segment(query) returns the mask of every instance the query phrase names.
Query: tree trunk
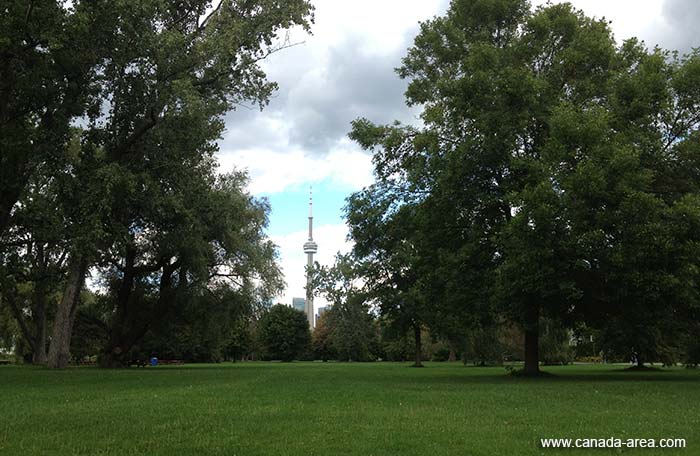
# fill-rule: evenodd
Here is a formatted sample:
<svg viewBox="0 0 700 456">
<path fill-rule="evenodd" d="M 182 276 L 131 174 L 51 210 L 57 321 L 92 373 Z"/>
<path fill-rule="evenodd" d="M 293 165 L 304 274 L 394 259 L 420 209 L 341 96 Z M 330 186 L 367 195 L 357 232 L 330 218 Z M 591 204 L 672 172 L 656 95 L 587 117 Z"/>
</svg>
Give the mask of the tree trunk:
<svg viewBox="0 0 700 456">
<path fill-rule="evenodd" d="M 5 302 L 7 302 L 24 339 L 28 344 L 32 352 L 32 364 L 44 365 L 47 363 L 46 352 L 46 317 L 45 313 L 37 322 L 37 334 L 33 334 L 27 324 L 23 312 L 17 304 L 16 299 L 11 293 L 7 293 L 4 297 Z M 42 320 L 43 317 L 43 328 L 40 327 Z"/>
<path fill-rule="evenodd" d="M 524 373 L 527 375 L 536 375 L 540 373 L 539 366 L 539 307 L 531 303 L 526 312 L 525 331 L 525 356 Z"/>
<path fill-rule="evenodd" d="M 457 361 L 456 354 L 456 347 L 455 349 L 456 344 L 452 341 L 448 341 L 449 350 L 448 361 L 449 362 L 455 362 Z"/>
<path fill-rule="evenodd" d="M 136 277 L 135 263 L 136 259 L 136 251 L 133 247 L 129 247 L 126 252 L 122 279 L 117 294 L 117 309 L 111 322 L 110 337 L 99 362 L 100 367 L 111 368 L 125 367 L 129 360 L 124 359 L 131 347 L 125 341 L 126 335 L 129 330 L 129 323 L 131 315 L 130 302 L 133 287 Z"/>
<path fill-rule="evenodd" d="M 48 361 L 48 357 L 45 347 L 43 350 L 41 349 L 38 350 L 33 353 L 32 364 L 37 365 L 47 365 Z"/>
<path fill-rule="evenodd" d="M 48 360 L 46 348 L 47 338 L 47 301 L 48 297 L 47 276 L 47 261 L 45 255 L 43 244 L 39 243 L 37 250 L 37 276 L 35 282 L 34 297 L 34 313 L 33 317 L 36 327 L 35 342 L 33 346 L 33 364 L 42 365 L 46 365 Z"/>
<path fill-rule="evenodd" d="M 48 357 L 48 367 L 53 368 L 66 368 L 70 359 L 70 344 L 74 319 L 77 306 L 87 270 L 87 262 L 83 257 L 71 258 L 67 282 L 64 291 L 62 298 L 57 309 L 53 327 L 52 336 Z"/>
<path fill-rule="evenodd" d="M 415 361 L 413 367 L 423 367 L 422 360 L 422 350 L 421 333 L 421 329 L 419 324 L 415 324 L 414 327 L 415 351 Z"/>
</svg>

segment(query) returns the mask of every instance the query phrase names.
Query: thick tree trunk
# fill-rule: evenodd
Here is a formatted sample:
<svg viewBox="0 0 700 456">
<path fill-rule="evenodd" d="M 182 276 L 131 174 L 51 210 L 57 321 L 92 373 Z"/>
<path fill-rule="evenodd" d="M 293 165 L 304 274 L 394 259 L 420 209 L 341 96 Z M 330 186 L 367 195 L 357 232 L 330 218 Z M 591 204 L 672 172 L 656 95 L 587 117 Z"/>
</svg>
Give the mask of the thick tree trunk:
<svg viewBox="0 0 700 456">
<path fill-rule="evenodd" d="M 525 331 L 525 356 L 524 373 L 527 375 L 536 375 L 540 373 L 539 366 L 539 310 L 538 306 L 531 304 L 526 312 Z"/>
<path fill-rule="evenodd" d="M 54 322 L 50 347 L 48 357 L 48 367 L 53 368 L 66 368 L 70 359 L 70 344 L 74 319 L 77 306 L 87 270 L 87 261 L 83 258 L 71 258 L 69 269 L 68 277 L 62 298 L 59 304 Z"/>
<path fill-rule="evenodd" d="M 415 361 L 412 367 L 423 367 L 422 360 L 422 348 L 421 333 L 421 329 L 419 324 L 415 324 L 414 327 L 415 352 Z"/>
<path fill-rule="evenodd" d="M 44 349 L 40 349 L 36 351 L 33 353 L 32 364 L 37 365 L 47 365 L 48 361 L 48 357 L 45 347 Z"/>
</svg>

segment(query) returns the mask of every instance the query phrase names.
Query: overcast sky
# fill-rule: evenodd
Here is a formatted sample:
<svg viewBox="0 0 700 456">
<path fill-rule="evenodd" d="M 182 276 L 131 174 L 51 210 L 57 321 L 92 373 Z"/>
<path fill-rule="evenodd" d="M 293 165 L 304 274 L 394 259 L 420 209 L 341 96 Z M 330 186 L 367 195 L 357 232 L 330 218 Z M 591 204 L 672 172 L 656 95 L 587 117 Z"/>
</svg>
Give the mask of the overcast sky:
<svg viewBox="0 0 700 456">
<path fill-rule="evenodd" d="M 347 230 L 341 216 L 346 196 L 372 182 L 371 158 L 346 138 L 351 120 L 361 116 L 382 124 L 393 121 L 415 122 L 418 112 L 405 107 L 403 93 L 407 85 L 393 73 L 416 35 L 419 22 L 445 13 L 449 0 L 315 0 L 315 24 L 311 36 L 295 31 L 291 33 L 291 41 L 300 44 L 271 56 L 263 65 L 270 79 L 279 82 L 280 89 L 264 112 L 243 106 L 227 116 L 225 137 L 220 141 L 219 159 L 222 171 L 247 167 L 251 177 L 250 192 L 269 198 L 272 208 L 269 235 L 279 247 L 281 264 L 288 287 L 278 301 L 289 304 L 293 296 L 305 297 L 304 258 L 302 246 L 306 239 L 306 231 L 309 185 L 314 187 L 314 237 L 319 246 L 317 260 L 322 264 L 331 264 L 336 251 L 349 249 L 346 239 Z M 700 46 L 700 0 L 572 0 L 573 5 L 590 15 L 609 19 L 618 42 L 633 36 L 643 39 L 648 45 L 687 51 L 694 46 Z M 324 304 L 324 300 L 316 300 L 316 308 Z M 546 2 L 534 0 L 533 6 Z"/>
</svg>

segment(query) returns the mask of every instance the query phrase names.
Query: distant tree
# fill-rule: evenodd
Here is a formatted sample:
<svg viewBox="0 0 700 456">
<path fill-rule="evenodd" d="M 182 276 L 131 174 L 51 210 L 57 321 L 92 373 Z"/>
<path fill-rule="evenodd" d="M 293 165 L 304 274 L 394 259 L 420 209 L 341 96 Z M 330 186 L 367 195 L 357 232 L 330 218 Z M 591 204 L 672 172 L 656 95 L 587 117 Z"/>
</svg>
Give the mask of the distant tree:
<svg viewBox="0 0 700 456">
<path fill-rule="evenodd" d="M 311 342 L 311 335 L 307 319 L 303 312 L 284 305 L 279 304 L 271 307 L 260 320 L 258 330 L 258 335 L 266 356 L 270 359 L 289 361 L 301 358 L 309 350 Z"/>
<path fill-rule="evenodd" d="M 316 325 L 312 334 L 312 349 L 314 358 L 319 359 L 323 361 L 327 361 L 331 359 L 337 359 L 337 354 L 333 347 L 332 334 L 333 329 L 330 314 L 326 310 L 317 320 Z"/>
<path fill-rule="evenodd" d="M 16 321 L 13 317 L 9 307 L 0 300 L 0 351 L 9 352 L 13 350 L 17 344 L 17 340 L 21 338 L 20 331 L 17 327 Z"/>
<path fill-rule="evenodd" d="M 228 359 L 240 358 L 249 346 L 248 327 L 252 297 L 248 290 L 229 287 L 224 283 L 213 284 L 205 291 L 181 299 L 177 306 L 153 323 L 141 341 L 136 342 L 131 350 L 143 357 L 148 357 L 154 354 L 162 358 L 181 359 L 190 362 L 218 362 Z"/>
<path fill-rule="evenodd" d="M 541 336 L 539 340 L 539 348 L 541 361 L 545 364 L 555 365 L 572 363 L 574 359 L 574 349 L 572 345 L 572 339 L 573 331 L 563 326 L 560 321 L 552 320 L 542 320 L 540 324 L 542 328 Z"/>
<path fill-rule="evenodd" d="M 381 315 L 386 317 L 385 323 L 394 326 L 397 333 L 411 332 L 414 340 L 414 367 L 422 367 L 423 328 L 432 320 L 433 315 L 427 295 L 423 273 L 427 273 L 429 265 L 423 261 L 425 251 L 418 219 L 422 213 L 416 204 L 401 201 L 401 189 L 395 187 L 394 182 L 381 181 L 350 196 L 346 210 L 350 234 L 355 243 L 352 254 L 357 265 L 356 275 L 363 277 L 363 293 L 376 304 Z M 377 141 L 376 131 L 368 131 L 364 122 L 355 122 L 352 137 L 361 143 Z"/>
<path fill-rule="evenodd" d="M 502 327 L 494 324 L 471 328 L 467 333 L 465 340 L 463 359 L 465 363 L 470 362 L 476 365 L 482 366 L 491 365 L 497 365 L 503 363 L 506 350 L 502 333 Z"/>
<path fill-rule="evenodd" d="M 682 352 L 681 361 L 688 367 L 697 367 L 700 363 L 700 319 L 697 319 L 689 323 L 688 329 L 681 338 L 681 354 Z"/>
<path fill-rule="evenodd" d="M 322 295 L 331 303 L 330 307 L 326 312 L 327 316 L 324 320 L 324 331 L 328 332 L 328 343 L 340 361 L 369 361 L 372 357 L 372 349 L 377 343 L 377 334 L 367 300 L 368 296 L 360 286 L 358 280 L 357 264 L 350 255 L 338 255 L 333 266 L 325 267 L 317 265 L 312 271 L 312 285 L 315 293 Z"/>
<path fill-rule="evenodd" d="M 56 176 L 33 173 L 28 180 L 12 216 L 12 226 L 1 238 L 0 257 L 2 261 L 0 268 L 4 273 L 0 279 L 0 287 L 4 301 L 12 312 L 23 337 L 32 352 L 32 363 L 37 364 L 46 364 L 50 328 L 63 285 L 70 242 L 64 202 L 60 195 L 65 182 Z M 36 167 L 52 175 L 56 169 L 47 165 Z M 73 162 L 72 157 L 64 160 L 54 160 L 65 165 Z"/>
</svg>

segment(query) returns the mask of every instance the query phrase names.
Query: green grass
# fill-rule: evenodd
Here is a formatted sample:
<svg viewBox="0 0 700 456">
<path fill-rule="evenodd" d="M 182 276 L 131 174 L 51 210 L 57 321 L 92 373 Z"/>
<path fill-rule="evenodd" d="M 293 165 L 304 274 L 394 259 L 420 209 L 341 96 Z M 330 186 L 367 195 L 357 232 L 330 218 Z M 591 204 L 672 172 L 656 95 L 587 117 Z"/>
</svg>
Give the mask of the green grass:
<svg viewBox="0 0 700 456">
<path fill-rule="evenodd" d="M 533 379 L 508 376 L 502 368 L 476 368 L 444 363 L 429 363 L 426 369 L 412 369 L 403 364 L 241 363 L 119 370 L 104 370 L 88 367 L 57 371 L 21 366 L 0 366 L 0 454 L 127 454 L 172 455 L 188 454 L 291 455 L 381 455 L 386 454 L 455 455 L 618 454 L 610 450 L 555 450 L 539 448 L 539 438 L 554 437 L 687 438 L 687 448 L 678 450 L 654 449 L 622 450 L 623 454 L 700 455 L 700 371 L 677 369 L 655 372 L 625 372 L 614 366 L 571 366 L 546 369 L 553 377 Z"/>
</svg>

